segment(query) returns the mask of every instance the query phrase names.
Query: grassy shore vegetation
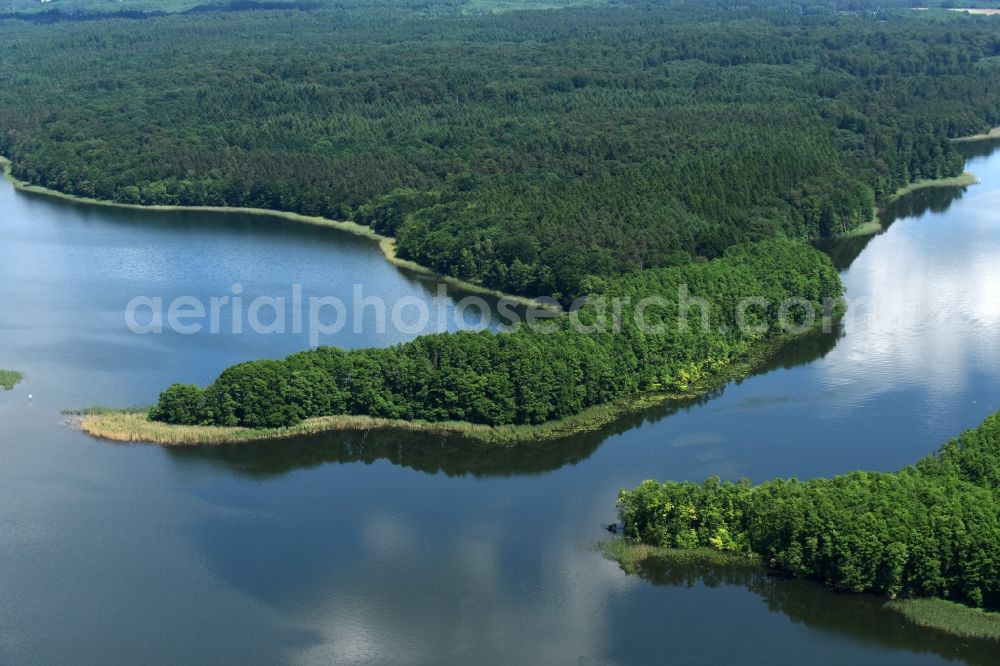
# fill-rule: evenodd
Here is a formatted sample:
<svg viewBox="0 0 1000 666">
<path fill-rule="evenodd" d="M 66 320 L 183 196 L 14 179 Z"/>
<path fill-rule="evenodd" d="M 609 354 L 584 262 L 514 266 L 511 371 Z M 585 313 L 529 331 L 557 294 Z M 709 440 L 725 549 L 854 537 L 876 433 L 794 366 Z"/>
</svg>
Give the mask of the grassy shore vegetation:
<svg viewBox="0 0 1000 666">
<path fill-rule="evenodd" d="M 976 184 L 978 181 L 974 174 L 968 172 L 964 172 L 956 176 L 933 179 L 922 179 L 912 182 L 905 186 L 898 189 L 889 201 L 895 200 L 912 192 L 922 189 L 933 187 L 963 187 Z"/>
<path fill-rule="evenodd" d="M 540 327 L 522 326 L 508 333 L 470 332 L 430 335 L 391 348 L 344 351 L 328 347 L 296 354 L 282 361 L 255 361 L 231 367 L 206 389 L 182 384 L 169 387 L 150 411 L 150 419 L 174 424 L 251 428 L 286 428 L 318 416 L 356 415 L 404 421 L 465 422 L 487 426 L 535 426 L 574 417 L 595 408 L 658 393 L 685 393 L 740 364 L 759 350 L 782 339 L 789 322 L 806 331 L 820 322 L 831 301 L 842 294 L 842 284 L 828 257 L 803 243 L 775 239 L 734 247 L 716 261 L 652 270 L 593 284 L 596 296 L 580 311 L 552 320 Z M 813 319 L 799 322 L 806 308 L 797 306 L 784 313 L 781 306 L 792 298 L 801 299 L 811 307 Z M 644 297 L 657 298 L 637 316 Z M 738 304 L 756 298 L 754 306 L 741 312 Z"/>
<path fill-rule="evenodd" d="M 783 0 L 630 3 L 488 16 L 463 16 L 465 4 L 321 0 L 291 9 L 35 24 L 0 20 L 4 57 L 0 63 L 0 151 L 13 159 L 12 175 L 25 182 L 92 200 L 151 205 L 212 206 L 283 210 L 309 218 L 349 220 L 395 240 L 395 254 L 441 274 L 509 293 L 553 295 L 567 301 L 586 291 L 589 280 L 719 257 L 731 246 L 779 234 L 802 239 L 842 235 L 870 221 L 871 210 L 908 182 L 959 175 L 963 163 L 950 139 L 999 124 L 1000 88 L 994 26 L 989 19 L 886 10 L 906 2 L 817 0 L 791 13 Z M 628 108 L 629 123 L 607 122 Z"/>
<path fill-rule="evenodd" d="M 0 370 L 0 390 L 11 390 L 22 380 L 22 374 L 18 372 L 9 370 Z"/>
<path fill-rule="evenodd" d="M 150 419 L 150 409 L 125 409 L 101 408 L 67 411 L 71 424 L 93 436 L 111 441 L 128 442 L 144 442 L 168 445 L 207 445 L 285 439 L 323 432 L 340 431 L 392 430 L 454 436 L 498 446 L 560 439 L 599 428 L 623 416 L 658 404 L 670 396 L 663 394 L 649 394 L 592 407 L 576 415 L 536 425 L 490 425 L 457 421 L 430 421 L 381 418 L 364 415 L 340 415 L 308 418 L 292 426 L 268 428 L 225 427 L 201 425 L 176 425 Z"/>
<path fill-rule="evenodd" d="M 941 631 L 967 639 L 976 639 L 1000 642 L 1000 612 L 990 612 L 945 600 L 928 598 L 924 599 L 902 599 L 889 601 L 885 606 L 903 615 L 909 621 L 922 627 Z"/>
<path fill-rule="evenodd" d="M 994 127 L 990 131 L 957 138 L 954 140 L 957 142 L 964 142 L 983 141 L 1000 139 L 1000 127 Z"/>
<path fill-rule="evenodd" d="M 686 549 L 682 548 L 666 548 L 628 539 L 612 538 L 597 543 L 597 548 L 605 557 L 618 563 L 627 574 L 635 574 L 640 572 L 644 564 L 650 560 L 659 560 L 678 565 L 696 564 L 717 567 L 759 568 L 763 566 L 762 560 L 756 554 L 739 554 L 708 547 Z"/>
<path fill-rule="evenodd" d="M 912 466 L 895 473 L 854 472 L 829 479 L 804 481 L 776 479 L 754 487 L 746 480 L 731 484 L 712 477 L 702 484 L 648 481 L 619 495 L 618 508 L 626 536 L 652 546 L 676 549 L 710 548 L 724 552 L 759 556 L 767 565 L 798 577 L 815 579 L 838 591 L 879 593 L 893 598 L 938 598 L 989 610 L 1000 610 L 1000 563 L 995 556 L 1000 546 L 1000 412 L 988 418 L 979 428 L 966 432 Z M 947 631 L 982 634 L 989 627 L 995 628 L 997 616 L 966 613 L 964 607 L 937 603 L 902 603 L 896 607 L 909 617 Z"/>
<path fill-rule="evenodd" d="M 934 187 L 964 187 L 976 184 L 978 181 L 975 175 L 969 172 L 963 172 L 961 175 L 934 179 L 921 179 L 898 189 L 891 197 L 887 197 L 884 203 L 888 204 L 899 199 L 904 196 L 918 190 Z M 860 225 L 843 234 L 844 238 L 863 236 L 874 234 L 882 231 L 882 225 L 879 219 L 880 209 L 875 209 L 872 220 L 865 224 Z"/>
</svg>

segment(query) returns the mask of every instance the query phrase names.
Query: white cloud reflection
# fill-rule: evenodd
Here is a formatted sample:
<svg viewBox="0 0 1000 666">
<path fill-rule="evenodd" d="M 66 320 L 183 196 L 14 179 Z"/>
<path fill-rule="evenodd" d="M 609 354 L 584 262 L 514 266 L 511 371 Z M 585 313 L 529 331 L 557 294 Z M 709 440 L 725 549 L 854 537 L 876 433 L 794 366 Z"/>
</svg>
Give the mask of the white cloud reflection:
<svg viewBox="0 0 1000 666">
<path fill-rule="evenodd" d="M 883 235 L 874 239 L 843 277 L 853 306 L 845 321 L 845 336 L 830 355 L 817 364 L 825 385 L 845 407 L 891 390 L 917 388 L 931 396 L 954 395 L 967 389 L 970 378 L 981 370 L 995 372 L 1000 366 L 1000 235 L 1000 189 L 985 195 L 963 198 L 946 211 L 898 221 Z"/>
<path fill-rule="evenodd" d="M 503 575 L 503 560 L 512 556 L 510 545 L 519 539 L 502 524 L 486 522 L 457 525 L 448 531 L 447 545 L 421 535 L 404 517 L 375 514 L 364 521 L 362 541 L 368 558 L 352 584 L 336 583 L 337 592 L 317 590 L 314 603 L 297 609 L 298 628 L 317 636 L 319 640 L 292 654 L 292 662 L 302 665 L 368 663 L 475 663 L 485 655 L 503 655 L 507 663 L 550 663 L 600 658 L 608 635 L 606 614 L 612 598 L 643 583 L 638 577 L 628 576 L 588 547 L 588 535 L 579 531 L 580 520 L 597 525 L 608 516 L 606 497 L 588 494 L 575 508 L 574 515 L 558 523 L 565 526 L 533 547 L 540 549 L 538 569 L 529 580 L 518 581 Z M 405 543 L 407 552 L 388 555 Z"/>
</svg>

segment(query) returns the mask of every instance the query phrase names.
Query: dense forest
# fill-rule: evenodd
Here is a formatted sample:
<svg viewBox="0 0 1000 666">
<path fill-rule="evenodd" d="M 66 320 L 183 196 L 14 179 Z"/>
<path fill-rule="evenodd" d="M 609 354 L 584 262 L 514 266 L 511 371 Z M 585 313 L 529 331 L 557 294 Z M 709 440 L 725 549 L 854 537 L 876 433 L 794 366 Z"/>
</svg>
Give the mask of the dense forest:
<svg viewBox="0 0 1000 666">
<path fill-rule="evenodd" d="M 806 300 L 814 310 L 812 320 L 804 311 L 790 310 L 786 323 L 809 328 L 821 323 L 819 316 L 842 291 L 839 278 L 827 255 L 796 241 L 776 239 L 732 247 L 716 261 L 646 271 L 609 280 L 601 293 L 623 304 L 620 316 L 597 298 L 580 310 L 539 326 L 521 326 L 507 333 L 465 332 L 424 336 L 398 346 L 347 351 L 325 347 L 296 354 L 282 361 L 253 361 L 229 368 L 206 390 L 189 384 L 168 387 L 150 413 L 151 419 L 176 424 L 197 424 L 262 428 L 294 425 L 306 418 L 342 414 L 360 414 L 406 420 L 457 421 L 490 424 L 536 424 L 577 414 L 587 408 L 646 392 L 680 390 L 748 353 L 756 342 L 784 334 L 782 304 L 791 298 Z M 750 297 L 760 303 L 742 317 L 738 305 Z M 661 297 L 648 311 L 643 305 L 643 296 Z M 685 308 L 682 297 L 688 304 L 701 297 L 704 304 Z"/>
<path fill-rule="evenodd" d="M 995 544 L 1000 543 L 1000 412 L 917 463 L 896 473 L 855 472 L 829 479 L 804 481 L 777 479 L 754 487 L 745 481 L 731 483 L 712 478 L 702 484 L 646 481 L 632 491 L 621 491 L 618 507 L 626 534 L 647 543 L 672 548 L 709 547 L 731 552 L 760 554 L 771 566 L 798 576 L 816 579 L 838 590 L 910 597 L 941 597 L 992 609 L 1000 609 L 1000 565 Z"/>
<path fill-rule="evenodd" d="M 12 158 L 16 178 L 79 196 L 130 203 L 250 206 L 353 219 L 397 238 L 399 254 L 442 272 L 513 292 L 569 299 L 588 290 L 590 280 L 721 256 L 729 246 L 779 235 L 801 239 L 840 235 L 870 220 L 873 206 L 908 181 L 956 174 L 963 165 L 948 139 L 1000 124 L 1000 20 L 909 9 L 910 3 L 816 0 L 805 6 L 775 0 L 617 3 L 547 11 L 488 11 L 529 6 L 533 3 L 364 3 L 344 0 L 305 9 L 221 11 L 45 24 L 0 18 L 0 153 Z"/>
<path fill-rule="evenodd" d="M 312 9 L 325 8 L 338 10 L 362 8 L 366 11 L 377 8 L 424 15 L 489 14 L 517 10 L 588 6 L 611 4 L 602 0 L 336 0 L 44 0 L 6 0 L 0 11 L 0 15 L 38 22 L 89 20 L 96 18 L 156 18 L 169 14 L 192 14 L 212 12 L 230 12 L 279 9 Z"/>
</svg>

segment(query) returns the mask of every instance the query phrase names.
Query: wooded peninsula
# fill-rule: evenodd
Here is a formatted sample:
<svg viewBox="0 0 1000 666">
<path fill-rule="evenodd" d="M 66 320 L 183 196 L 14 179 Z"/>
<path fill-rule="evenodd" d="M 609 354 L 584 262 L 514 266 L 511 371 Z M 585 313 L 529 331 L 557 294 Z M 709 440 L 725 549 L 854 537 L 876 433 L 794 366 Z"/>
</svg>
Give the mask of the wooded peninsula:
<svg viewBox="0 0 1000 666">
<path fill-rule="evenodd" d="M 711 478 L 701 484 L 647 481 L 619 495 L 618 509 L 625 536 L 663 550 L 643 552 L 643 556 L 671 556 L 672 552 L 699 549 L 752 557 L 766 565 L 797 577 L 814 579 L 838 591 L 877 594 L 903 599 L 897 608 L 915 621 L 961 635 L 1000 640 L 1000 614 L 968 615 L 964 610 L 918 600 L 933 597 L 994 611 L 1000 610 L 1000 567 L 995 554 L 1000 539 L 1000 416 L 999 412 L 916 463 L 895 473 L 858 472 L 806 481 L 775 479 L 753 487 L 746 479 L 735 483 Z M 626 549 L 617 551 L 619 559 L 636 557 Z"/>
<path fill-rule="evenodd" d="M 0 19 L 4 51 L 0 108 L 0 153 L 10 157 L 15 178 L 79 197 L 135 204 L 249 207 L 353 221 L 396 239 L 399 257 L 455 277 L 510 293 L 554 296 L 565 301 L 592 291 L 587 280 L 722 256 L 727 247 L 776 235 L 805 239 L 838 236 L 869 224 L 874 206 L 913 181 L 960 175 L 963 163 L 949 141 L 999 125 L 1000 73 L 995 20 L 943 12 L 911 12 L 907 3 L 818 0 L 805 9 L 780 2 L 720 0 L 704 3 L 658 2 L 479 15 L 467 11 L 332 1 L 305 9 L 202 12 L 137 19 L 62 21 L 47 25 Z"/>
<path fill-rule="evenodd" d="M 423 336 L 403 345 L 347 351 L 326 347 L 295 354 L 282 361 L 253 361 L 228 368 L 209 388 L 177 384 L 166 389 L 148 415 L 149 420 L 182 426 L 214 426 L 255 430 L 293 428 L 310 418 L 363 416 L 392 421 L 424 422 L 427 427 L 506 441 L 555 437 L 606 423 L 610 413 L 645 404 L 644 395 L 683 395 L 704 390 L 713 377 L 728 377 L 725 371 L 789 336 L 789 328 L 801 333 L 819 328 L 836 315 L 842 284 L 828 257 L 804 243 L 779 238 L 732 247 L 717 260 L 646 271 L 605 281 L 598 297 L 581 309 L 537 327 L 524 325 L 506 333 L 464 332 Z M 162 432 L 153 439 L 175 440 L 170 431 L 145 428 L 135 433 L 136 418 L 110 413 L 84 415 L 83 428 L 109 438 L 133 439 Z M 623 306 L 612 321 L 602 304 L 616 298 Z M 645 297 L 656 296 L 656 307 L 639 312 Z M 740 308 L 746 299 L 754 299 L 755 308 Z M 799 305 L 789 310 L 785 305 L 792 299 Z M 503 426 L 546 426 L 514 429 Z M 119 435 L 111 425 L 117 419 Z"/>
</svg>

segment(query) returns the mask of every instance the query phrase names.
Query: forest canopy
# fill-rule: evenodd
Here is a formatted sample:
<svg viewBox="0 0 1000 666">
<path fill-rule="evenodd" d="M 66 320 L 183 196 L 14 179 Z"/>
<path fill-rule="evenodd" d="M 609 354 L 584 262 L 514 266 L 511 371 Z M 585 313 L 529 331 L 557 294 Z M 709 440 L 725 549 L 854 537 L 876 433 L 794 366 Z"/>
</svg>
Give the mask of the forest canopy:
<svg viewBox="0 0 1000 666">
<path fill-rule="evenodd" d="M 809 3 L 719 0 L 714 2 L 619 3 L 546 11 L 468 12 L 469 4 L 324 2 L 311 9 L 232 11 L 40 24 L 1 19 L 0 153 L 12 158 L 15 177 L 74 195 L 135 204 L 250 206 L 356 220 L 397 238 L 399 254 L 438 271 L 507 291 L 572 300 L 590 280 L 721 256 L 729 246 L 779 235 L 800 239 L 840 235 L 870 221 L 873 207 L 911 180 L 956 175 L 963 165 L 948 139 L 1000 125 L 1000 33 L 992 18 L 908 10 L 908 3 L 819 0 Z"/>
</svg>

